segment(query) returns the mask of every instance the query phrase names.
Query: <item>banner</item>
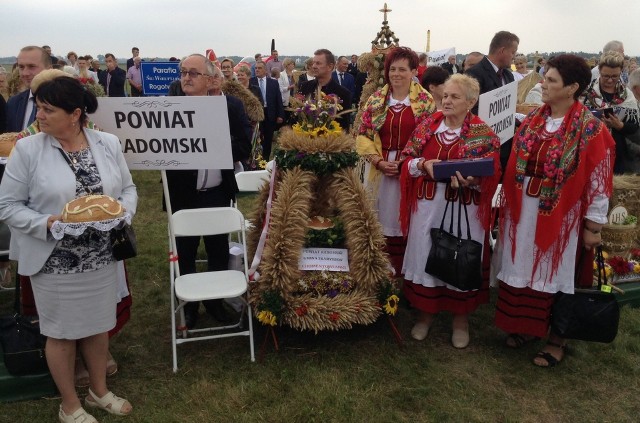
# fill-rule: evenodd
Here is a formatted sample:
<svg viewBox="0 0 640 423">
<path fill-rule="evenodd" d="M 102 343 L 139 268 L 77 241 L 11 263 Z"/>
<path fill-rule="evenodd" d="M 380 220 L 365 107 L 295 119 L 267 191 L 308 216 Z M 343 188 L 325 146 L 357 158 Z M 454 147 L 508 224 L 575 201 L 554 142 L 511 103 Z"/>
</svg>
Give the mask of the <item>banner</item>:
<svg viewBox="0 0 640 423">
<path fill-rule="evenodd" d="M 515 81 L 504 86 L 480 95 L 478 107 L 478 115 L 500 138 L 501 144 L 513 137 L 515 129 L 515 113 L 517 98 L 517 82 Z"/>
<path fill-rule="evenodd" d="M 448 61 L 448 57 L 452 55 L 456 55 L 455 51 L 455 47 L 451 48 L 436 51 L 432 51 L 427 53 L 428 58 L 427 59 L 427 66 L 439 66 Z"/>
<path fill-rule="evenodd" d="M 114 97 L 98 97 L 98 110 L 88 117 L 100 128 L 119 137 L 124 155 L 130 170 L 152 169 L 156 170 L 199 169 L 233 169 L 233 163 L 226 100 L 224 96 L 174 96 L 154 98 Z"/>
<path fill-rule="evenodd" d="M 167 95 L 169 90 L 169 85 L 175 80 L 180 79 L 179 62 L 140 62 L 143 95 L 153 95 L 158 96 L 163 95 Z"/>
</svg>

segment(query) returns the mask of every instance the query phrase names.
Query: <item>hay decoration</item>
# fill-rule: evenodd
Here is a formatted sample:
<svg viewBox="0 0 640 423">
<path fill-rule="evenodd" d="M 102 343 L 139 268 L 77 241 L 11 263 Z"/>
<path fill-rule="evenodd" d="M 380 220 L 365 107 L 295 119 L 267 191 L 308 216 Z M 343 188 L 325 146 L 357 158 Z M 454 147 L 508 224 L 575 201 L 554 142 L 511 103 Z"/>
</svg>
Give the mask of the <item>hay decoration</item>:
<svg viewBox="0 0 640 423">
<path fill-rule="evenodd" d="M 230 81 L 228 80 L 223 83 L 221 89 L 225 94 L 233 96 L 237 98 L 242 102 L 249 120 L 253 122 L 259 122 L 264 120 L 264 109 L 258 98 L 250 91 L 238 82 L 234 80 Z"/>
<path fill-rule="evenodd" d="M 384 66 L 385 54 L 377 52 L 370 52 L 368 53 L 363 53 L 358 60 L 358 67 L 363 71 L 368 73 L 367 80 L 363 86 L 357 112 L 351 132 L 354 136 L 358 134 L 362 119 L 362 115 L 365 109 L 366 102 L 373 93 L 384 86 Z"/>
</svg>

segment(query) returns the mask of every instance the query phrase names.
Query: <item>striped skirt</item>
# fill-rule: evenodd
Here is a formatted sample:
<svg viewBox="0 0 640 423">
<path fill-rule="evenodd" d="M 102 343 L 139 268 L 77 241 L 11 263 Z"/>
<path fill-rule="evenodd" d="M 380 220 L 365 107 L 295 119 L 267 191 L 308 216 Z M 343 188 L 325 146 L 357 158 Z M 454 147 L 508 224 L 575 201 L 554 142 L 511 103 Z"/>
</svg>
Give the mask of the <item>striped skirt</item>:
<svg viewBox="0 0 640 423">
<path fill-rule="evenodd" d="M 546 337 L 548 332 L 550 323 L 551 310 L 554 300 L 554 294 L 537 291 L 527 287 L 523 288 L 516 288 L 500 282 L 496 306 L 495 323 L 497 327 L 509 334 L 521 334 L 539 337 Z"/>
</svg>

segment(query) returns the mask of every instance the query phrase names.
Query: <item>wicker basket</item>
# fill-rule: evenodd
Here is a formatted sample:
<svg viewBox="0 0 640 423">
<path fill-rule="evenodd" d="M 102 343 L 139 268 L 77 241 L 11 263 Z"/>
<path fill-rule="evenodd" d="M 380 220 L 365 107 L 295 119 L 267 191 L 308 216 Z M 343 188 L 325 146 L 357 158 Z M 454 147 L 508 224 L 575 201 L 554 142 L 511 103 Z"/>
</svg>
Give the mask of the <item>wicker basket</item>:
<svg viewBox="0 0 640 423">
<path fill-rule="evenodd" d="M 638 235 L 638 227 L 635 225 L 610 225 L 608 224 L 603 226 L 602 231 L 602 242 L 604 250 L 613 255 L 619 255 L 627 258 L 630 249 L 636 248 L 637 244 L 636 240 Z"/>
<path fill-rule="evenodd" d="M 640 176 L 636 175 L 615 175 L 613 181 L 613 194 L 610 203 L 610 208 L 620 205 L 623 205 L 627 210 L 629 214 L 637 217 L 640 216 Z"/>
</svg>

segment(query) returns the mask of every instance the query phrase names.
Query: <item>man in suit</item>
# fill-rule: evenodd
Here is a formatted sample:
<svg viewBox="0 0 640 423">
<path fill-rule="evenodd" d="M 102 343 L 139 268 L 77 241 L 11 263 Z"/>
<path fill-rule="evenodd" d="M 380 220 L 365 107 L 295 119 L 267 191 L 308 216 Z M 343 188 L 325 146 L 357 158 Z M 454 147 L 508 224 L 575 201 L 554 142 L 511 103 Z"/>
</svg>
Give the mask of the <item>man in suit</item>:
<svg viewBox="0 0 640 423">
<path fill-rule="evenodd" d="M 114 55 L 108 52 L 105 56 L 105 62 L 107 67 L 106 71 L 99 73 L 99 82 L 103 87 L 107 96 L 110 97 L 125 97 L 125 91 L 126 71 L 120 68 Z"/>
<path fill-rule="evenodd" d="M 460 69 L 456 63 L 456 56 L 451 54 L 448 58 L 448 62 L 442 64 L 441 67 L 448 71 L 449 75 L 458 74 L 456 73 L 461 73 Z"/>
<path fill-rule="evenodd" d="M 30 125 L 35 119 L 36 110 L 35 99 L 30 89 L 31 82 L 35 76 L 43 70 L 51 68 L 51 57 L 46 51 L 39 47 L 35 46 L 28 46 L 21 49 L 18 55 L 17 62 L 20 77 L 26 88 L 28 89 L 8 99 L 6 111 L 7 115 L 6 122 L 6 132 L 20 132 Z"/>
<path fill-rule="evenodd" d="M 478 80 L 480 87 L 480 94 L 488 92 L 499 88 L 514 81 L 514 77 L 510 70 L 510 67 L 518 48 L 519 42 L 519 38 L 514 34 L 507 31 L 500 31 L 494 35 L 489 48 L 489 54 L 474 66 L 468 69 L 465 73 L 470 76 Z M 500 157 L 502 169 L 506 167 L 511 150 L 512 142 L 512 138 L 501 145 Z M 471 111 L 476 115 L 478 111 L 478 102 Z"/>
<path fill-rule="evenodd" d="M 176 170 L 166 172 L 170 199 L 173 212 L 184 209 L 228 206 L 238 190 L 231 162 L 230 169 Z M 191 96 L 207 96 L 211 90 L 215 89 L 215 80 L 221 81 L 222 77 L 220 72 L 205 56 L 193 53 L 182 61 L 180 67 L 181 75 L 180 82 L 182 95 Z M 244 161 L 249 157 L 251 146 L 250 140 L 245 129 L 249 124 L 241 101 L 234 97 L 226 96 L 233 161 Z M 204 237 L 209 271 L 227 270 L 229 255 L 228 236 L 224 235 Z M 181 237 L 177 239 L 178 260 L 181 274 L 196 273 L 195 263 L 197 250 L 200 243 L 200 237 Z M 188 303 L 184 308 L 187 328 L 195 327 L 198 316 L 199 303 Z M 228 320 L 220 301 L 207 301 L 204 305 L 208 312 L 220 321 Z"/>
<path fill-rule="evenodd" d="M 268 161 L 270 158 L 273 136 L 276 129 L 284 120 L 284 107 L 282 101 L 282 96 L 280 90 L 279 83 L 274 79 L 267 77 L 267 68 L 265 62 L 256 62 L 255 70 L 256 72 L 256 77 L 250 79 L 250 85 L 255 85 L 259 87 L 262 94 L 265 118 L 261 123 L 261 130 L 263 154 L 263 158 Z"/>
<path fill-rule="evenodd" d="M 134 66 L 134 59 L 137 57 L 139 57 L 139 50 L 137 47 L 133 47 L 132 50 L 132 58 L 128 59 L 126 64 L 126 68 L 127 70 Z"/>
<path fill-rule="evenodd" d="M 347 72 L 351 74 L 354 78 L 354 79 L 358 76 L 359 71 L 357 63 L 358 57 L 358 56 L 354 54 L 352 55 L 351 56 L 351 60 L 348 65 L 347 70 Z"/>
<path fill-rule="evenodd" d="M 347 72 L 349 62 L 346 56 L 340 56 L 337 61 L 336 66 L 336 70 L 333 71 L 331 76 L 333 80 L 343 87 L 349 90 L 353 99 L 355 92 L 355 78 L 351 74 Z"/>
<path fill-rule="evenodd" d="M 352 104 L 352 96 L 349 90 L 341 86 L 332 79 L 331 75 L 335 67 L 335 56 L 327 49 L 318 49 L 314 53 L 312 68 L 315 78 L 302 84 L 300 91 L 305 96 L 314 94 L 319 86 L 324 94 L 335 94 L 342 102 L 341 104 L 344 110 L 350 109 Z M 344 130 L 348 131 L 350 124 L 350 118 L 349 114 L 345 114 L 336 120 Z"/>
</svg>

